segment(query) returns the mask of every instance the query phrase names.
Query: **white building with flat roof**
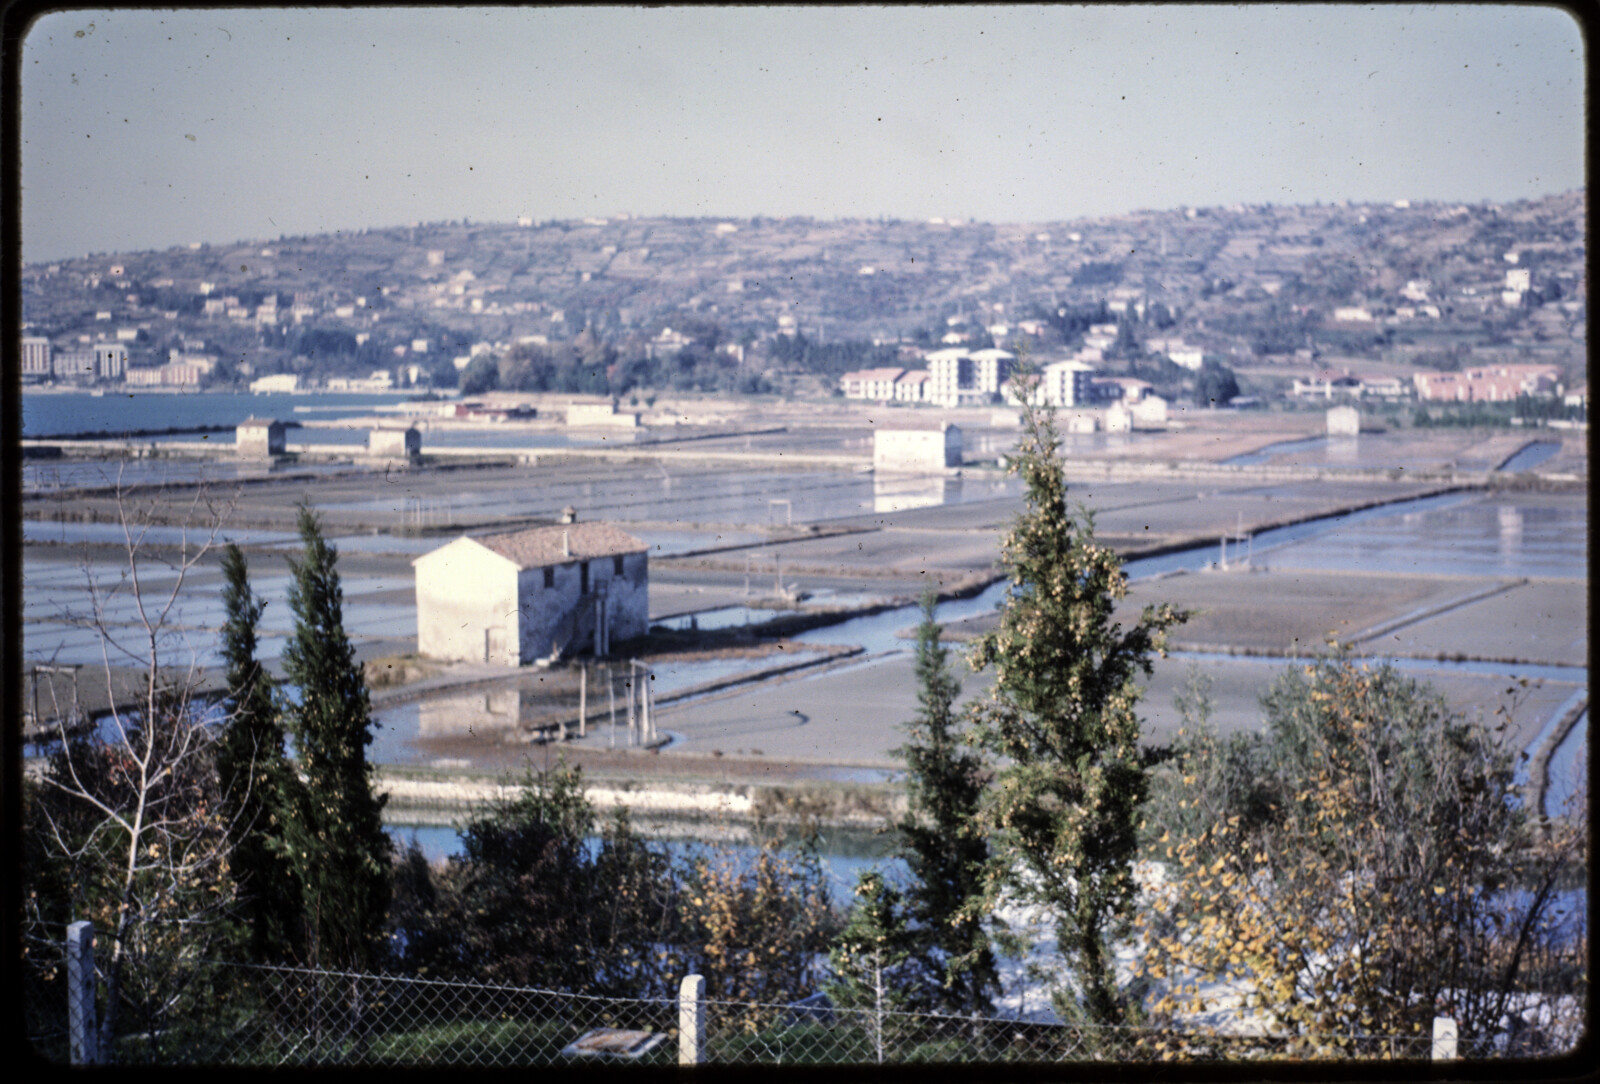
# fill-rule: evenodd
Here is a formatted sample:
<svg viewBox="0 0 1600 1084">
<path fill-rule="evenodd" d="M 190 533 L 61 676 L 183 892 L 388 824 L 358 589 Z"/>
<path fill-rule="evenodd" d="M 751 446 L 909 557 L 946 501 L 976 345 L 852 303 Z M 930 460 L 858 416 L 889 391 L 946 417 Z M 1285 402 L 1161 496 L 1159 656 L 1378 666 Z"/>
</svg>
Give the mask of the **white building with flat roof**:
<svg viewBox="0 0 1600 1084">
<path fill-rule="evenodd" d="M 292 393 L 299 389 L 299 374 L 272 374 L 252 380 L 248 389 L 254 394 L 283 393 Z"/>
<path fill-rule="evenodd" d="M 637 412 L 618 412 L 614 402 L 607 401 L 598 403 L 583 403 L 573 402 L 568 404 L 565 418 L 567 427 L 575 427 L 637 428 L 639 423 L 639 416 Z"/>
<path fill-rule="evenodd" d="M 973 364 L 969 354 L 964 348 L 952 347 L 930 352 L 922 359 L 930 375 L 928 387 L 928 401 L 938 405 L 952 407 L 959 404 L 963 390 L 970 394 L 973 390 Z"/>
<path fill-rule="evenodd" d="M 992 397 L 998 396 L 1010 378 L 1012 365 L 1015 359 L 1013 353 L 998 348 L 986 348 L 974 352 L 970 355 L 973 367 L 973 388 L 981 395 Z"/>
<path fill-rule="evenodd" d="M 1087 403 L 1091 399 L 1090 385 L 1097 371 L 1093 366 L 1073 359 L 1049 364 L 1043 368 L 1040 394 L 1045 404 L 1058 407 L 1073 407 Z"/>
<path fill-rule="evenodd" d="M 24 377 L 42 378 L 47 379 L 53 376 L 52 361 L 52 345 L 48 338 L 40 336 L 23 336 L 22 341 L 21 372 Z"/>
</svg>

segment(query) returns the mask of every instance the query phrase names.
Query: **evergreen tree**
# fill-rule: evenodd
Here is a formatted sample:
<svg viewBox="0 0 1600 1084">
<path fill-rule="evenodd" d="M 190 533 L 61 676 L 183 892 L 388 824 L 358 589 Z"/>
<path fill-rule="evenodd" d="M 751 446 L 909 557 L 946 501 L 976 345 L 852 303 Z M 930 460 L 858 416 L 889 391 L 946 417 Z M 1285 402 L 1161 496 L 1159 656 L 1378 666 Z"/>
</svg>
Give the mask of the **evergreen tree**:
<svg viewBox="0 0 1600 1084">
<path fill-rule="evenodd" d="M 336 567 L 337 551 L 323 539 L 320 520 L 308 505 L 301 504 L 298 525 L 304 548 L 299 558 L 290 558 L 289 602 L 295 618 L 295 630 L 283 653 L 284 672 L 297 697 L 286 713 L 300 771 L 285 813 L 285 851 L 301 887 L 307 934 L 307 959 L 311 965 L 366 970 L 380 960 L 390 889 L 390 842 L 380 822 L 384 799 L 374 793 L 365 748 L 371 741 L 369 699 L 364 677 L 342 623 L 342 590 Z"/>
<path fill-rule="evenodd" d="M 897 890 L 886 883 L 879 872 L 871 870 L 860 873 L 855 890 L 855 900 L 844 928 L 834 940 L 828 956 L 833 977 L 824 987 L 833 1004 L 843 1010 L 856 1010 L 880 1063 L 884 1061 L 885 1047 L 907 1031 L 902 1018 L 898 1027 L 885 1014 L 905 1011 L 912 1006 L 908 987 L 914 986 L 916 938 L 910 929 L 904 901 Z"/>
<path fill-rule="evenodd" d="M 1053 412 L 1024 404 L 1022 441 L 1009 466 L 1026 484 L 1025 507 L 1003 542 L 1001 564 L 1012 584 L 996 629 L 977 640 L 971 659 L 976 669 L 993 667 L 996 677 L 988 698 L 974 709 L 980 742 L 1003 764 L 985 804 L 993 851 L 986 903 L 993 904 L 1007 888 L 1018 900 L 1042 905 L 1055 923 L 1058 946 L 1076 978 L 1077 996 L 1058 989 L 1054 1007 L 1066 1019 L 1113 1025 L 1126 1020 L 1132 999 L 1119 995 L 1113 968 L 1112 939 L 1126 934 L 1136 888 L 1133 877 L 1138 810 L 1147 792 L 1147 769 L 1140 746 L 1137 673 L 1150 673 L 1151 655 L 1163 649 L 1166 630 L 1187 616 L 1169 606 L 1149 607 L 1127 631 L 1112 620 L 1114 607 L 1128 590 L 1118 557 L 1094 540 L 1093 517 L 1084 506 L 1069 510 Z M 1028 403 L 1025 365 L 1015 377 L 1017 400 Z"/>
<path fill-rule="evenodd" d="M 258 962 L 299 954 L 303 929 L 298 890 L 282 847 L 284 825 L 280 812 L 290 774 L 271 679 L 256 658 L 258 622 L 266 603 L 251 592 L 246 559 L 237 546 L 230 543 L 223 553 L 225 624 L 223 628 L 223 655 L 227 663 L 227 690 L 233 705 L 216 754 L 220 791 L 236 841 L 231 867 L 243 898 L 243 913 L 249 932 L 250 958 Z"/>
<path fill-rule="evenodd" d="M 908 813 L 897 825 L 904 841 L 903 854 L 914 879 L 907 889 L 908 907 L 918 923 L 919 955 L 941 984 L 934 1002 L 946 1012 L 987 1014 L 993 1010 L 989 992 L 999 989 L 995 960 L 980 918 L 968 909 L 968 902 L 981 895 L 988 845 L 978 821 L 985 782 L 981 757 L 963 747 L 954 705 L 961 683 L 952 671 L 934 614 L 936 596 L 930 588 L 922 598 L 923 622 L 919 625 L 915 659 L 919 711 L 907 728 L 909 741 L 898 751 L 907 765 Z"/>
</svg>

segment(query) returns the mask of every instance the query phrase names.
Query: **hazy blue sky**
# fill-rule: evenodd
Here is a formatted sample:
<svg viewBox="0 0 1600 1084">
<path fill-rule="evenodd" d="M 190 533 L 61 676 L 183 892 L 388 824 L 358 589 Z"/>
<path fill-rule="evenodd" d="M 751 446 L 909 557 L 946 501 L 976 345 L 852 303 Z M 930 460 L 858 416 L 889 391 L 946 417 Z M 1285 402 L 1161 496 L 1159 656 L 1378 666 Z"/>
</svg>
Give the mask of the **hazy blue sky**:
<svg viewBox="0 0 1600 1084">
<path fill-rule="evenodd" d="M 1181 205 L 1386 199 L 1512 200 L 1583 185 L 1584 46 L 1577 26 L 1561 9 L 1532 7 L 1109 7 L 247 10 L 72 12 L 43 17 L 26 36 L 22 58 L 23 249 L 27 260 L 466 217 L 483 221 L 616 214 L 952 217 L 1031 222 Z"/>
</svg>

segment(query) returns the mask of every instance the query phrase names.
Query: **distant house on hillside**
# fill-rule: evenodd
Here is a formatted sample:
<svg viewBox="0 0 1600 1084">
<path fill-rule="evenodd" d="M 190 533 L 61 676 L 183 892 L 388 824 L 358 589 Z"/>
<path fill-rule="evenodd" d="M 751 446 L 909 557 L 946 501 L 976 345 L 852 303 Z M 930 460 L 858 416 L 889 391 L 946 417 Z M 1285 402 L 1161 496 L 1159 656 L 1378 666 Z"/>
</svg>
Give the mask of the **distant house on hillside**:
<svg viewBox="0 0 1600 1084">
<path fill-rule="evenodd" d="M 648 547 L 644 542 L 609 523 L 576 523 L 576 512 L 568 509 L 561 524 L 477 537 L 462 537 L 415 560 L 419 654 L 429 658 L 520 665 L 589 648 L 598 656 L 609 655 L 611 643 L 643 635 L 648 627 Z"/>
</svg>

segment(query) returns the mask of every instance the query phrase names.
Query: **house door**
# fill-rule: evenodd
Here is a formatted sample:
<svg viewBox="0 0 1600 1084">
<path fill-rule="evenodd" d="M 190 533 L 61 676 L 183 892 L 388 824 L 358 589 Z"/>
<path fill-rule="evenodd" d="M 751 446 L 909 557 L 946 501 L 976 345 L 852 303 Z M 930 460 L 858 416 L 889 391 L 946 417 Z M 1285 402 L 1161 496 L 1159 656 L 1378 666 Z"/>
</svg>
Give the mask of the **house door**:
<svg viewBox="0 0 1600 1084">
<path fill-rule="evenodd" d="M 489 663 L 505 662 L 507 657 L 506 638 L 505 629 L 501 627 L 490 627 L 485 630 L 485 649 L 484 662 Z"/>
</svg>

